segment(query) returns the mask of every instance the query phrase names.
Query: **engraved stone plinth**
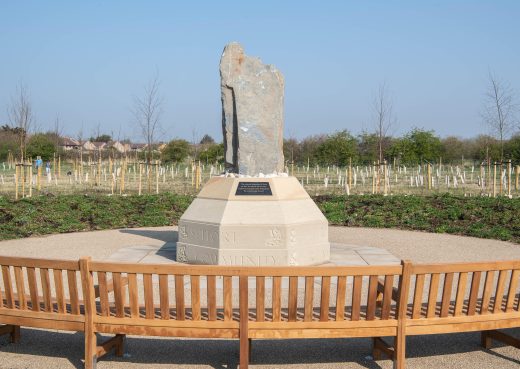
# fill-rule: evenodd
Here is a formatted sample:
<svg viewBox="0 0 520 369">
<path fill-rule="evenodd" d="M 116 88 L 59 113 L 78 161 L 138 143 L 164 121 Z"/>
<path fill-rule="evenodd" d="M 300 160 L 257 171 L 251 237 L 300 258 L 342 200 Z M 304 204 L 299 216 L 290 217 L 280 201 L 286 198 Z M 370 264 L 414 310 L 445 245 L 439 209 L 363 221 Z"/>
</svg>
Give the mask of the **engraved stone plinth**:
<svg viewBox="0 0 520 369">
<path fill-rule="evenodd" d="M 237 178 L 215 177 L 208 182 L 180 219 L 179 224 L 179 241 L 177 245 L 177 260 L 197 264 L 244 265 L 264 266 L 269 265 L 309 265 L 325 263 L 330 257 L 330 245 L 328 239 L 328 222 L 324 216 L 295 177 L 256 178 Z"/>
</svg>

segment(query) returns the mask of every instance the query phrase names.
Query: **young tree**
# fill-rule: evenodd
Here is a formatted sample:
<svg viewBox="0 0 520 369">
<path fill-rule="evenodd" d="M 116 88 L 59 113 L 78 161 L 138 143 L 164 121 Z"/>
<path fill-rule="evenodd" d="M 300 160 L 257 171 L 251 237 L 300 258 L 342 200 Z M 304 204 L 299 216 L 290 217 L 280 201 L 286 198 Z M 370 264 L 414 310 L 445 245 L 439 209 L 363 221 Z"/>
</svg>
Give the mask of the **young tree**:
<svg viewBox="0 0 520 369">
<path fill-rule="evenodd" d="M 143 137 L 147 145 L 147 160 L 149 164 L 151 161 L 154 147 L 156 134 L 160 127 L 160 120 L 162 112 L 163 99 L 159 92 L 160 81 L 157 75 L 144 87 L 144 94 L 140 97 L 134 97 L 134 102 L 133 113 L 136 123 L 140 129 Z"/>
<path fill-rule="evenodd" d="M 55 152 L 59 152 L 61 138 L 63 134 L 63 132 L 61 122 L 58 114 L 56 114 L 53 131 L 55 148 Z"/>
<path fill-rule="evenodd" d="M 22 82 L 17 88 L 16 95 L 12 96 L 11 100 L 11 104 L 8 108 L 8 117 L 11 125 L 17 128 L 21 162 L 26 158 L 26 152 L 27 136 L 31 129 L 33 124 L 33 117 L 32 106 L 29 97 L 27 87 Z"/>
<path fill-rule="evenodd" d="M 199 144 L 204 145 L 208 145 L 215 144 L 215 140 L 210 136 L 211 135 L 205 134 L 200 141 Z"/>
<path fill-rule="evenodd" d="M 514 92 L 510 85 L 498 78 L 495 74 L 490 71 L 489 74 L 488 89 L 485 95 L 485 100 L 482 115 L 483 121 L 492 131 L 496 136 L 500 143 L 500 160 L 504 159 L 504 142 L 516 123 L 516 115 L 518 107 L 516 104 Z"/>
<path fill-rule="evenodd" d="M 181 162 L 185 160 L 188 156 L 190 151 L 190 144 L 188 141 L 181 139 L 174 139 L 169 142 L 164 148 L 161 153 L 162 159 L 169 162 Z"/>
<path fill-rule="evenodd" d="M 385 82 L 380 84 L 376 95 L 373 101 L 373 109 L 375 117 L 375 132 L 377 139 L 379 162 L 383 162 L 384 156 L 385 143 L 387 142 L 386 138 L 390 128 L 394 122 L 392 102 Z"/>
<path fill-rule="evenodd" d="M 44 161 L 51 160 L 55 151 L 54 141 L 49 134 L 42 133 L 38 133 L 31 136 L 27 143 L 26 152 L 29 157 L 34 157 L 40 156 Z"/>
</svg>

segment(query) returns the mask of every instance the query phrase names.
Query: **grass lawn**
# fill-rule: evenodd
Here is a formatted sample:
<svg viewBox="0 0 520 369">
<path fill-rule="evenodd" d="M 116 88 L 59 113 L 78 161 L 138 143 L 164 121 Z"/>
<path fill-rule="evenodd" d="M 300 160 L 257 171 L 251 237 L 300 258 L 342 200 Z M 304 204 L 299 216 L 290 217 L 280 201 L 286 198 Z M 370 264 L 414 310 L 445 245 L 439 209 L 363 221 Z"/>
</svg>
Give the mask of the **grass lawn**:
<svg viewBox="0 0 520 369">
<path fill-rule="evenodd" d="M 332 225 L 367 227 L 392 228 L 442 233 L 447 233 L 520 242 L 520 199 L 477 197 L 460 197 L 451 195 L 421 196 L 394 196 L 364 195 L 362 196 L 321 196 L 314 199 Z M 176 225 L 179 219 L 194 197 L 166 193 L 158 195 L 133 196 L 79 195 L 39 196 L 16 201 L 0 197 L 0 240 L 28 237 L 37 235 L 129 227 Z"/>
</svg>

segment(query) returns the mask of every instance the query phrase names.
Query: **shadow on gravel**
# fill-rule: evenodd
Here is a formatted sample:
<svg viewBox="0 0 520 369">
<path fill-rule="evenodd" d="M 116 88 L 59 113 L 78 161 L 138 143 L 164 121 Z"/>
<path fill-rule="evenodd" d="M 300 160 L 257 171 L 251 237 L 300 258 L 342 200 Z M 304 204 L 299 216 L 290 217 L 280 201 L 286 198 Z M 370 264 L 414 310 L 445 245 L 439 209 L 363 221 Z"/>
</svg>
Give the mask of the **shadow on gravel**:
<svg viewBox="0 0 520 369">
<path fill-rule="evenodd" d="M 123 229 L 119 232 L 123 233 L 141 236 L 143 237 L 155 239 L 165 242 L 178 242 L 178 232 L 173 230 L 152 230 L 130 229 Z"/>
<path fill-rule="evenodd" d="M 181 368 L 187 365 L 196 365 L 207 366 L 214 369 L 238 369 L 238 359 L 239 345 L 238 340 L 175 339 L 132 337 L 127 337 L 124 357 L 120 358 L 111 354 L 100 360 L 100 368 L 124 368 L 125 362 L 143 364 L 143 369 L 153 364 L 167 364 Z M 374 362 L 371 357 L 371 339 L 334 339 L 278 340 L 261 340 L 253 341 L 251 364 L 277 367 L 282 364 L 315 364 L 354 363 L 368 369 L 378 369 L 392 366 L 388 360 Z M 82 333 L 67 333 L 30 329 L 22 329 L 22 338 L 20 344 L 10 344 L 6 337 L 0 338 L 0 351 L 25 355 L 67 359 L 77 369 L 83 369 L 83 354 L 84 342 Z M 411 359 L 430 357 L 434 366 L 437 356 L 480 351 L 480 333 L 410 337 L 407 340 L 407 357 Z M 483 351 L 501 359 L 520 364 L 518 360 L 490 350 Z M 502 346 L 497 343 L 495 347 Z"/>
</svg>

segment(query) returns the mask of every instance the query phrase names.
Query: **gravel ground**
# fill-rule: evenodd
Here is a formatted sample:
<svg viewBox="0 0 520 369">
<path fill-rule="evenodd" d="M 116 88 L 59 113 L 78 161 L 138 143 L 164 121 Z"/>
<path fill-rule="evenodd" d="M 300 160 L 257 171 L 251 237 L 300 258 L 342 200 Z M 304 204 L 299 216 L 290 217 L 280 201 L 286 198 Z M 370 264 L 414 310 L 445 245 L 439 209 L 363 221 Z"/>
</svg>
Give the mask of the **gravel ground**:
<svg viewBox="0 0 520 369">
<path fill-rule="evenodd" d="M 505 242 L 447 235 L 380 229 L 330 227 L 330 242 L 382 247 L 399 257 L 421 262 L 476 261 L 520 258 L 520 245 Z M 99 361 L 98 369 L 119 368 L 212 368 L 217 369 L 238 368 L 238 342 L 227 340 L 201 340 L 128 337 L 125 357 L 117 358 L 111 355 Z M 327 340 L 312 340 L 254 341 L 251 368 L 331 368 L 392 368 L 391 361 L 385 360 L 374 362 L 371 358 L 371 341 L 367 339 L 331 339 Z M 163 245 L 174 242 L 177 236 L 175 227 L 160 227 L 78 233 L 0 242 L 0 255 L 9 255 L 54 258 L 77 258 L 83 255 L 92 255 L 99 259 L 106 258 L 120 248 L 135 245 Z M 520 368 L 520 350 L 497 343 L 491 351 L 480 348 L 480 333 L 408 337 L 407 342 L 408 368 Z M 9 344 L 6 336 L 0 338 L 0 369 L 51 368 L 83 368 L 83 334 L 23 328 L 21 344 Z M 516 329 L 509 332 L 519 337 L 520 330 Z"/>
</svg>

